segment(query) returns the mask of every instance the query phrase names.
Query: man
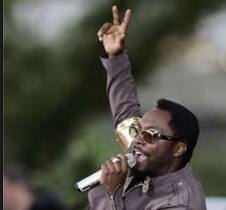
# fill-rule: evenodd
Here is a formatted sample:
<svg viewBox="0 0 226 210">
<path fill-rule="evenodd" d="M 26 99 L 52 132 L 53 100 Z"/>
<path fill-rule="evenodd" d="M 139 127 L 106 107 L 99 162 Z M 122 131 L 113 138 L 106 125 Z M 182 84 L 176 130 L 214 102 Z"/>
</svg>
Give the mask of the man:
<svg viewBox="0 0 226 210">
<path fill-rule="evenodd" d="M 90 209 L 94 210 L 111 210 L 109 209 L 126 210 L 205 210 L 205 197 L 201 185 L 193 173 L 189 163 L 193 150 L 197 142 L 199 131 L 198 121 L 194 114 L 180 104 L 164 99 L 160 99 L 157 103 L 156 107 L 145 114 L 138 122 L 134 123 L 129 126 L 130 134 L 134 139 L 128 150 L 134 154 L 137 162 L 135 168 L 127 171 L 127 164 L 125 156 L 120 154 L 116 156 L 120 161 L 115 162 L 111 160 L 106 161 L 102 166 L 101 185 L 89 191 L 89 197 Z M 141 112 L 127 55 L 125 49 L 125 43 L 126 33 L 131 14 L 131 10 L 126 11 L 123 21 L 121 23 L 117 6 L 113 6 L 112 10 L 113 14 L 113 24 L 105 23 L 98 32 L 99 40 L 102 41 L 107 57 L 101 59 L 104 66 L 107 71 L 107 91 L 114 120 L 114 124 L 116 129 L 128 119 L 141 117 Z"/>
</svg>

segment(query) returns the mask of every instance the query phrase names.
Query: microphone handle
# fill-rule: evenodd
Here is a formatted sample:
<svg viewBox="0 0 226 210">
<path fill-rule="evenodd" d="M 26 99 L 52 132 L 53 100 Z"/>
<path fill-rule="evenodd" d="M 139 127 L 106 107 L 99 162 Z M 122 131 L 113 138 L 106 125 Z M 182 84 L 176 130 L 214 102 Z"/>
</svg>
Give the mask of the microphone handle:
<svg viewBox="0 0 226 210">
<path fill-rule="evenodd" d="M 99 183 L 101 175 L 101 170 L 98 171 L 85 178 L 81 180 L 75 184 L 75 188 L 81 192 L 84 192 L 91 189 L 92 188 L 98 185 L 99 185 Z"/>
<path fill-rule="evenodd" d="M 77 182 L 74 186 L 75 188 L 81 192 L 84 192 L 91 189 L 92 188 L 97 185 L 99 185 L 101 174 L 101 170 L 98 171 L 83 179 Z M 127 157 L 128 166 L 131 168 L 132 168 L 136 165 L 136 161 L 134 157 L 131 153 L 127 153 L 125 156 Z M 114 162 L 119 162 L 121 161 L 117 158 L 115 158 L 111 161 Z"/>
</svg>

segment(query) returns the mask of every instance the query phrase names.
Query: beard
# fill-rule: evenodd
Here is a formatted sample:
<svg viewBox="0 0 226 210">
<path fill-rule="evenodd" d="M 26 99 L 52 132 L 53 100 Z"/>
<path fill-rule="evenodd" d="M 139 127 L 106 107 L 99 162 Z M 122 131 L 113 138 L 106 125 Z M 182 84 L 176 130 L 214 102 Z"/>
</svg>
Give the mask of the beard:
<svg viewBox="0 0 226 210">
<path fill-rule="evenodd" d="M 142 179 L 147 176 L 155 177 L 158 176 L 162 175 L 168 172 L 174 161 L 173 152 L 172 154 L 172 149 L 170 149 L 160 153 L 159 152 L 158 150 L 153 150 L 149 152 L 145 151 L 138 145 L 131 143 L 133 144 L 129 147 L 128 152 L 132 153 L 136 159 L 137 161 L 137 165 L 133 168 L 131 170 L 131 174 L 136 177 L 140 179 Z"/>
<path fill-rule="evenodd" d="M 133 168 L 132 167 L 132 172 L 133 176 L 134 176 L 139 179 L 143 179 L 147 176 L 149 176 L 153 177 L 157 176 L 159 170 L 159 166 L 161 168 L 159 164 L 157 163 L 159 162 L 153 162 L 148 159 L 147 160 L 144 166 L 141 167 L 139 163 Z"/>
<path fill-rule="evenodd" d="M 139 163 L 133 168 L 131 170 L 131 174 L 135 177 L 140 180 L 144 180 L 146 176 L 155 177 L 160 176 L 165 174 L 166 172 L 167 174 L 168 169 L 171 164 L 171 160 L 170 159 L 166 160 L 153 160 L 147 159 L 147 161 L 144 166 L 140 167 Z"/>
<path fill-rule="evenodd" d="M 140 170 L 136 167 L 135 167 L 131 169 L 131 171 L 130 175 L 132 176 L 137 180 L 141 181 L 145 180 L 145 179 L 148 175 L 149 173 L 145 171 Z"/>
<path fill-rule="evenodd" d="M 131 170 L 131 174 L 139 179 L 142 179 L 148 176 L 154 177 L 162 175 L 166 173 L 172 164 L 173 160 L 173 158 L 172 153 L 167 153 L 163 155 L 152 154 L 146 153 L 148 152 L 143 151 L 139 148 L 133 147 L 133 153 L 137 161 L 137 165 L 133 168 Z"/>
</svg>

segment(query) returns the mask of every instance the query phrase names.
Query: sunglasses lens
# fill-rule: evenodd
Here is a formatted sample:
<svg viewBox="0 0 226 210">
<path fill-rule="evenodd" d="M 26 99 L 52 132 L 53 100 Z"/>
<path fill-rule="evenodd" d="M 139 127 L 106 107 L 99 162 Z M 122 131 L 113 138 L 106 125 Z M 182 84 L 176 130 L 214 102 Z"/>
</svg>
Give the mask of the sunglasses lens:
<svg viewBox="0 0 226 210">
<path fill-rule="evenodd" d="M 142 132 L 143 140 L 148 143 L 152 143 L 153 141 L 152 135 L 149 133 L 144 131 Z"/>
<path fill-rule="evenodd" d="M 159 140 L 159 134 L 158 133 L 154 133 L 152 136 L 153 141 L 156 142 Z"/>
<path fill-rule="evenodd" d="M 145 131 L 142 132 L 142 133 L 144 141 L 148 143 L 154 144 L 155 143 L 159 140 L 159 136 L 158 132 L 150 132 L 152 133 Z"/>
<path fill-rule="evenodd" d="M 152 130 L 141 131 L 141 134 L 143 139 L 146 143 L 153 144 L 157 142 L 160 138 L 160 133 L 156 130 L 154 130 L 150 129 Z M 140 131 L 139 131 L 137 126 L 131 125 L 129 128 L 129 134 L 131 138 L 135 138 L 139 135 Z"/>
</svg>

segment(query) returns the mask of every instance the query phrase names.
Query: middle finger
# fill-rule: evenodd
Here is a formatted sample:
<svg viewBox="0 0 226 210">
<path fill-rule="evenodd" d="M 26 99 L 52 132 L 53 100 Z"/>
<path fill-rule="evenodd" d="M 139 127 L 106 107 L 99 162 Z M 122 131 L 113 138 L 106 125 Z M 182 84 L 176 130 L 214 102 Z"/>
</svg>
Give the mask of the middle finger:
<svg viewBox="0 0 226 210">
<path fill-rule="evenodd" d="M 125 13 L 125 15 L 121 24 L 122 27 L 124 32 L 125 32 L 128 26 L 130 20 L 131 14 L 131 9 L 127 9 Z"/>
</svg>

